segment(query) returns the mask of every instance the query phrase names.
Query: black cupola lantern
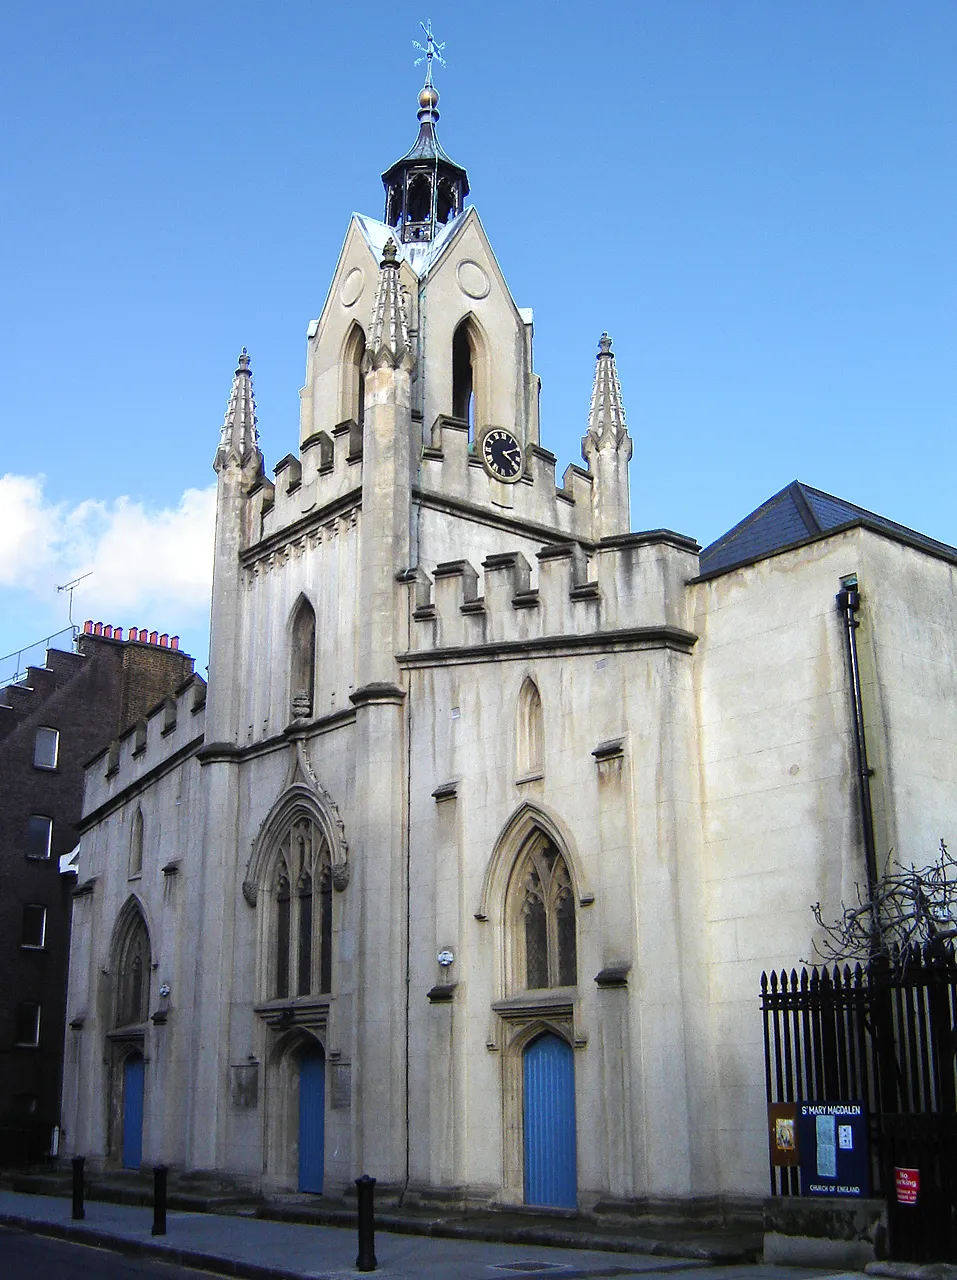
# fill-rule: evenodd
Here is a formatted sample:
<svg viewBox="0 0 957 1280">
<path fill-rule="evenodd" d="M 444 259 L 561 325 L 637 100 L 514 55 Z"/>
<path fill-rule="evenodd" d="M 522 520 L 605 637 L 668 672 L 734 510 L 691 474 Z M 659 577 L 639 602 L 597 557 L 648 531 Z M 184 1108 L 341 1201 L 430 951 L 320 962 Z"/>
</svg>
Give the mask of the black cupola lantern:
<svg viewBox="0 0 957 1280">
<path fill-rule="evenodd" d="M 382 174 L 386 195 L 385 222 L 396 229 L 402 243 L 431 241 L 438 230 L 462 211 L 469 187 L 466 171 L 451 160 L 436 139 L 435 125 L 439 117 L 438 106 L 439 94 L 428 80 L 418 96 L 419 134 L 411 150 Z"/>
</svg>

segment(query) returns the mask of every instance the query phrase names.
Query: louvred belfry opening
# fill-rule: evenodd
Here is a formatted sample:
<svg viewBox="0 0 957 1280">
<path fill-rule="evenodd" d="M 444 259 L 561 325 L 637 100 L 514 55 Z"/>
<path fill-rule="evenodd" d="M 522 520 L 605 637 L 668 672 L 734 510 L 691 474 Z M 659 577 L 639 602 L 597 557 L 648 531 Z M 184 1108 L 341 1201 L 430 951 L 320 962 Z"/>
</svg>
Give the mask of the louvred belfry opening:
<svg viewBox="0 0 957 1280">
<path fill-rule="evenodd" d="M 381 175 L 386 192 L 385 221 L 396 230 L 402 243 L 431 241 L 441 227 L 462 212 L 469 187 L 466 171 L 452 161 L 438 142 L 435 126 L 439 118 L 438 106 L 439 94 L 428 79 L 418 98 L 419 134 L 411 150 Z"/>
</svg>

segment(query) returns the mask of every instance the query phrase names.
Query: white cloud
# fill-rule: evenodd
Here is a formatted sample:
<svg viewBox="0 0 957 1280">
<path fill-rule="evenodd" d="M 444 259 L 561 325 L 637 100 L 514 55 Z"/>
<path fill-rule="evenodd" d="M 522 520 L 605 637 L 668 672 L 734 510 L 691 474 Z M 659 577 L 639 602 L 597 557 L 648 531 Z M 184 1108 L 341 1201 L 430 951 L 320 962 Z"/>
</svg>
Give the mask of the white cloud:
<svg viewBox="0 0 957 1280">
<path fill-rule="evenodd" d="M 124 496 L 108 502 L 91 499 L 75 504 L 45 500 L 43 476 L 0 475 L 0 588 L 30 595 L 49 606 L 63 606 L 63 597 L 57 600 L 56 587 L 87 573 L 92 573 L 76 589 L 73 619 L 89 617 L 125 627 L 135 625 L 175 632 L 206 622 L 210 589 L 216 488 L 185 490 L 175 507 L 151 509 Z"/>
</svg>

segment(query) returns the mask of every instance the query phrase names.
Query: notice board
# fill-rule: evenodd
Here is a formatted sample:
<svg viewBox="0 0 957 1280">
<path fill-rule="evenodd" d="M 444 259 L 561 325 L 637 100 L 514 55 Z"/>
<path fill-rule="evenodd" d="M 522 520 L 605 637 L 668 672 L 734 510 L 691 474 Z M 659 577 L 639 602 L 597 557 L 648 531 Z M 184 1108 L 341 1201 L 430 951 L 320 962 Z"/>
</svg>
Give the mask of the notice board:
<svg viewBox="0 0 957 1280">
<path fill-rule="evenodd" d="M 869 1195 L 869 1166 L 867 1136 L 867 1116 L 864 1104 L 856 1101 L 836 1102 L 798 1102 L 796 1115 L 798 1159 L 802 1195 L 834 1197 L 865 1197 Z"/>
</svg>

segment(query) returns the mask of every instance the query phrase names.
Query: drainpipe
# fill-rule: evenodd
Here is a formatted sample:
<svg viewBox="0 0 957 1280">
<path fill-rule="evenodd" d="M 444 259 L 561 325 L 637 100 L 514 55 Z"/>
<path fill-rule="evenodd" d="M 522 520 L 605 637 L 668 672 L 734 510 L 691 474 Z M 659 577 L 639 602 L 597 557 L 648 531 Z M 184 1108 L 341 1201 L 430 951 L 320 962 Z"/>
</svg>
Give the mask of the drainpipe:
<svg viewBox="0 0 957 1280">
<path fill-rule="evenodd" d="M 869 900 L 873 900 L 878 884 L 878 878 L 870 781 L 874 771 L 868 766 L 856 632 L 859 625 L 857 614 L 860 607 L 860 596 L 857 574 L 840 578 L 841 588 L 835 599 L 844 624 L 848 664 L 851 686 L 851 701 L 856 765 Z M 877 920 L 872 920 L 875 948 Z"/>
</svg>

